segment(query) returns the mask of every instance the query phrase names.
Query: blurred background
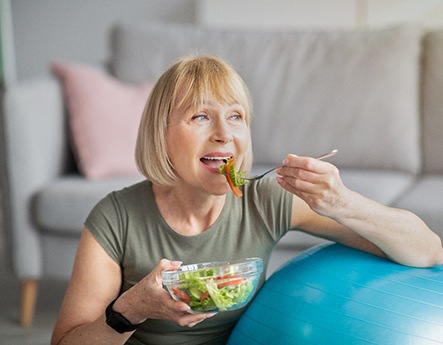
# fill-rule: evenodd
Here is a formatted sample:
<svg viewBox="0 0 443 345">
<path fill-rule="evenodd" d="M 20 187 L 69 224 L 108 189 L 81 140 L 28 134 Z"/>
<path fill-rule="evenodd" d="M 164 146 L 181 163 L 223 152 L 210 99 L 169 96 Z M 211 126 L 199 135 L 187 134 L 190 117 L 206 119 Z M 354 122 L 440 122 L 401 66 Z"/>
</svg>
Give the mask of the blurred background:
<svg viewBox="0 0 443 345">
<path fill-rule="evenodd" d="M 118 21 L 136 20 L 177 22 L 222 27 L 249 27 L 273 30 L 290 28 L 335 30 L 340 29 L 368 29 L 408 23 L 429 27 L 443 27 L 443 0 L 433 0 L 266 0 L 90 0 L 0 0 L 0 78 L 2 90 L 17 81 L 49 73 L 48 64 L 54 60 L 64 60 L 93 65 L 106 65 L 108 54 L 108 29 Z M 18 326 L 19 284 L 10 271 L 8 260 L 7 214 L 3 207 L 0 213 L 0 344 L 48 344 L 58 308 L 67 284 L 65 281 L 43 281 L 41 291 L 51 291 L 51 296 L 39 295 L 34 325 L 26 329 Z M 2 158 L 2 140 L 0 148 L 0 198 L 3 205 L 7 187 L 5 183 L 6 173 Z"/>
<path fill-rule="evenodd" d="M 123 1 L 113 0 L 2 0 L 10 9 L 4 23 L 12 28 L 5 27 L 9 36 L 3 53 L 15 58 L 15 62 L 10 65 L 19 80 L 48 72 L 48 63 L 55 59 L 65 59 L 79 62 L 97 64 L 107 60 L 107 33 L 110 26 L 117 21 L 139 19 L 193 23 L 211 26 L 275 28 L 319 28 L 324 29 L 353 28 L 370 28 L 387 26 L 408 22 L 434 27 L 443 24 L 443 3 L 439 0 L 282 0 L 272 2 L 265 0 L 127 0 Z"/>
</svg>

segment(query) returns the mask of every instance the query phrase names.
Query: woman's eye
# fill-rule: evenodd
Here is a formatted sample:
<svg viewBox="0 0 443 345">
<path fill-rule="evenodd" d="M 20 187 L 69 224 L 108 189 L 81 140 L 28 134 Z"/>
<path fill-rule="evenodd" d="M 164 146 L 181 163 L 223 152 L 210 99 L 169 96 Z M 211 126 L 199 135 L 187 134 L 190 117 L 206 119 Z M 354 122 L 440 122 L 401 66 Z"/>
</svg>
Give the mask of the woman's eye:
<svg viewBox="0 0 443 345">
<path fill-rule="evenodd" d="M 198 115 L 194 115 L 192 118 L 193 120 L 198 121 L 202 121 L 207 119 L 209 117 L 205 114 L 196 114 Z"/>
<path fill-rule="evenodd" d="M 231 115 L 231 119 L 235 121 L 241 121 L 243 118 L 243 116 L 239 114 L 236 113 Z"/>
</svg>

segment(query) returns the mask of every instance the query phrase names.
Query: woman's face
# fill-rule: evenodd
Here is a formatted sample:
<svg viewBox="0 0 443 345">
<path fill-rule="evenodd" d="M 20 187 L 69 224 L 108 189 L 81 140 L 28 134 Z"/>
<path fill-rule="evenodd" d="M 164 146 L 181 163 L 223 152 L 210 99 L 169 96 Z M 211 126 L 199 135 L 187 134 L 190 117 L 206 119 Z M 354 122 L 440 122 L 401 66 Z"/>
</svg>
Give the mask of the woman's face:
<svg viewBox="0 0 443 345">
<path fill-rule="evenodd" d="M 173 111 L 170 117 L 167 134 L 167 151 L 181 184 L 188 186 L 193 189 L 216 195 L 224 195 L 229 188 L 224 176 L 219 173 L 219 168 L 224 162 L 222 161 L 231 157 L 235 158 L 237 168 L 241 164 L 250 142 L 250 131 L 245 119 L 245 109 L 239 104 L 222 104 L 208 97 L 200 108 L 196 109 L 187 104 Z"/>
</svg>

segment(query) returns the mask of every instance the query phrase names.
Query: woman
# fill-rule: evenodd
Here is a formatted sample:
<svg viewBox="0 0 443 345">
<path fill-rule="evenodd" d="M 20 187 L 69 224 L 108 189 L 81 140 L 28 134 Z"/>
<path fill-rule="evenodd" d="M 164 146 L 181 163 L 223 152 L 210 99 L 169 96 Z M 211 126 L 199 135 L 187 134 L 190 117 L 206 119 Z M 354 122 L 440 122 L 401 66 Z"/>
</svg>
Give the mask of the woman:
<svg viewBox="0 0 443 345">
<path fill-rule="evenodd" d="M 85 223 L 71 279 L 53 335 L 52 344 L 224 344 L 243 310 L 214 314 L 189 314 L 187 304 L 174 301 L 162 287 L 161 271 L 178 269 L 181 263 L 229 260 L 255 256 L 262 258 L 266 266 L 273 247 L 289 229 L 296 229 L 394 260 L 405 265 L 425 267 L 443 263 L 441 240 L 414 214 L 401 210 L 385 207 L 346 188 L 341 181 L 337 167 L 313 158 L 288 155 L 277 172 L 280 177 L 252 182 L 244 186 L 242 198 L 235 198 L 218 169 L 225 159 L 235 157 L 238 170 L 248 171 L 252 161 L 250 130 L 249 126 L 251 107 L 248 91 L 241 78 L 229 65 L 215 57 L 187 57 L 176 63 L 162 75 L 151 94 L 140 125 L 136 151 L 137 165 L 148 180 L 106 196 L 93 210 Z"/>
</svg>

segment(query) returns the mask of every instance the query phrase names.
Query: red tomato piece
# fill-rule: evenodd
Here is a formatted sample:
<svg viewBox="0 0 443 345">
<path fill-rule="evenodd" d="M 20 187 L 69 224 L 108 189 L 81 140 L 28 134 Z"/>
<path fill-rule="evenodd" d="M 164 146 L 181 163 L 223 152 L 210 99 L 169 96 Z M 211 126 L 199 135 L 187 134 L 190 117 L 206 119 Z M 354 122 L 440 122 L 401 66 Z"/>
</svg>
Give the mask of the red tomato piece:
<svg viewBox="0 0 443 345">
<path fill-rule="evenodd" d="M 177 288 L 171 288 L 171 289 L 175 295 L 177 297 L 182 301 L 186 303 L 189 303 L 191 299 L 189 295 L 185 292 L 184 291 Z"/>
</svg>

